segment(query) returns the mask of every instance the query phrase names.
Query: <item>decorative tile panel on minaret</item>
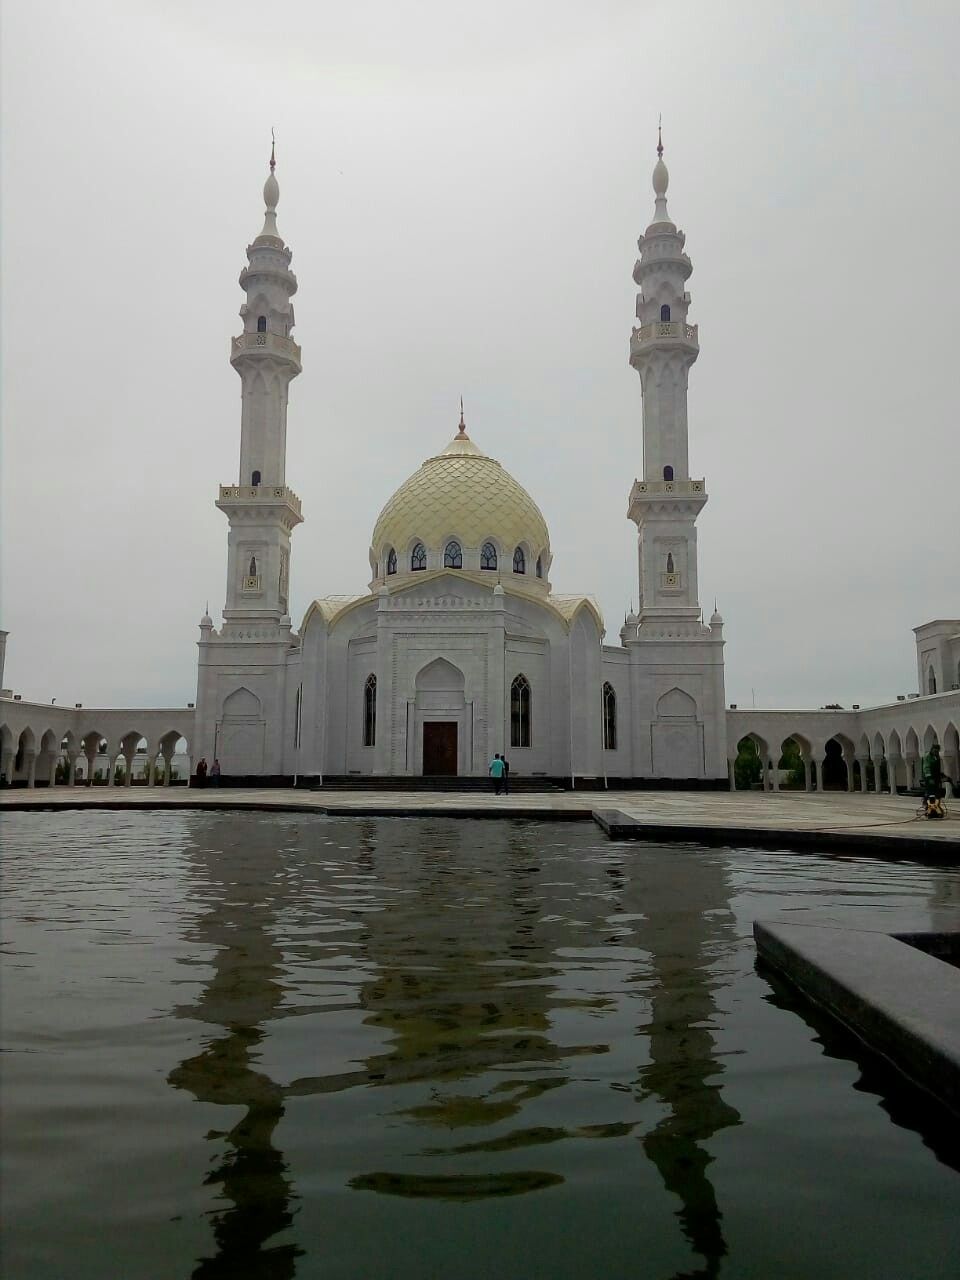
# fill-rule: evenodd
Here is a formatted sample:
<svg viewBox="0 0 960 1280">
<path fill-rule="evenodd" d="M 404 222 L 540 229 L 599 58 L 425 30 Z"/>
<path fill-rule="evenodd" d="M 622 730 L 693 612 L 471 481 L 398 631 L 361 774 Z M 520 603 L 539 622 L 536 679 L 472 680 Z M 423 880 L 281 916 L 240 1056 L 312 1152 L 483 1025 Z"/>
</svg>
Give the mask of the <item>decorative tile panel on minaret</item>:
<svg viewBox="0 0 960 1280">
<path fill-rule="evenodd" d="M 690 298 L 684 287 L 693 267 L 684 250 L 685 238 L 668 216 L 666 197 L 669 174 L 663 160 L 663 143 L 658 139 L 658 158 L 653 174 L 655 217 L 637 243 L 641 253 L 632 275 L 639 288 L 636 313 L 640 324 L 631 331 L 630 362 L 640 375 L 643 395 L 643 479 L 635 481 L 630 495 L 628 515 L 639 527 L 640 624 L 657 619 L 695 622 L 700 616 L 697 579 L 696 517 L 707 501 L 703 479 L 690 479 L 688 457 L 687 396 L 688 371 L 699 355 L 698 328 L 686 322 Z"/>
<path fill-rule="evenodd" d="M 242 407 L 239 482 L 221 487 L 217 506 L 227 514 L 230 524 L 225 620 L 279 621 L 287 612 L 291 530 L 302 520 L 300 500 L 285 484 L 286 420 L 289 382 L 301 372 L 300 349 L 290 336 L 295 320 L 291 299 L 298 285 L 290 266 L 292 254 L 277 231 L 276 214 L 279 192 L 272 150 L 269 175 L 264 186 L 265 218 L 262 230 L 247 250 L 248 265 L 238 278 L 247 298 L 240 311 L 244 331 L 232 341 L 231 363 L 242 379 Z"/>
</svg>

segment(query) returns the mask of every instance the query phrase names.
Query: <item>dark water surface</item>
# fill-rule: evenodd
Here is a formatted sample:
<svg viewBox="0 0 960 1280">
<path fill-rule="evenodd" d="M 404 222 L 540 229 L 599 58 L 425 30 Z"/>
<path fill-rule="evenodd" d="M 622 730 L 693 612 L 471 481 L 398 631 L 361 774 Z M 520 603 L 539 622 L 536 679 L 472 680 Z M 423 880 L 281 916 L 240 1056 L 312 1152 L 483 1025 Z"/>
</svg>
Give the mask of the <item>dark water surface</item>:
<svg viewBox="0 0 960 1280">
<path fill-rule="evenodd" d="M 238 814 L 72 812 L 3 815 L 4 1280 L 410 1278 L 533 1280 L 724 1277 L 930 1280 L 960 1274 L 960 1177 L 951 1130 L 867 1065 L 844 1038 L 808 1019 L 755 970 L 754 917 L 938 920 L 958 908 L 958 872 L 856 858 L 610 843 L 591 825 Z"/>
</svg>

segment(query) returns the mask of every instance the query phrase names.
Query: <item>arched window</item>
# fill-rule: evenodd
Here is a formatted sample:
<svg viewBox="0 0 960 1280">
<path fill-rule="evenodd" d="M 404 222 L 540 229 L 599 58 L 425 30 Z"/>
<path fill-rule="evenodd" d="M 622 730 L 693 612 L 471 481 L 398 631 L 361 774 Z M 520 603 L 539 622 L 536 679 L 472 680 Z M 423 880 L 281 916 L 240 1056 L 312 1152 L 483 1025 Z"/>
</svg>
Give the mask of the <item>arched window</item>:
<svg viewBox="0 0 960 1280">
<path fill-rule="evenodd" d="M 395 548 L 389 548 L 386 560 L 386 575 L 396 575 L 398 567 L 397 558 Z"/>
<path fill-rule="evenodd" d="M 446 546 L 444 553 L 444 568 L 462 569 L 462 550 L 460 544 L 455 541 L 451 541 Z"/>
<path fill-rule="evenodd" d="M 480 566 L 481 570 L 496 570 L 498 562 L 496 548 L 492 543 L 487 542 L 482 545 L 480 556 Z"/>
<path fill-rule="evenodd" d="M 671 318 L 671 310 L 669 304 L 662 304 L 660 311 L 660 318 L 661 322 L 670 322 Z"/>
<path fill-rule="evenodd" d="M 511 683 L 511 747 L 522 748 L 530 746 L 531 730 L 531 691 L 529 682 L 524 675 L 520 674 Z"/>
<path fill-rule="evenodd" d="M 363 696 L 363 746 L 370 747 L 375 746 L 376 724 L 376 698 L 377 680 L 375 674 L 370 674 L 365 681 Z"/>
<path fill-rule="evenodd" d="M 251 556 L 249 567 L 248 576 L 252 578 L 256 577 L 258 572 L 257 563 L 255 556 Z"/>
<path fill-rule="evenodd" d="M 423 543 L 417 543 L 413 549 L 411 556 L 411 571 L 421 571 L 426 569 L 426 551 Z"/>
<path fill-rule="evenodd" d="M 254 488 L 261 484 L 261 474 L 260 470 L 254 470 L 251 475 L 251 484 Z"/>
<path fill-rule="evenodd" d="M 668 551 L 666 563 L 666 572 L 669 574 L 675 573 L 674 560 L 671 552 Z"/>
<path fill-rule="evenodd" d="M 663 468 L 663 481 L 673 481 L 674 477 L 674 468 L 670 465 L 665 465 Z"/>
<path fill-rule="evenodd" d="M 543 569 L 542 556 L 538 556 L 536 563 L 536 576 L 539 580 L 543 578 Z"/>
<path fill-rule="evenodd" d="M 615 690 L 609 682 L 605 682 L 602 691 L 603 731 L 603 745 L 605 750 L 615 750 L 617 746 L 617 707 Z"/>
<path fill-rule="evenodd" d="M 267 330 L 267 317 L 264 315 L 259 315 L 257 322 L 257 333 L 265 333 Z"/>
<path fill-rule="evenodd" d="M 518 546 L 514 551 L 513 560 L 513 572 L 519 574 L 525 574 L 525 555 L 522 547 Z"/>
<path fill-rule="evenodd" d="M 928 672 L 928 688 L 927 690 L 929 694 L 935 694 L 937 691 L 937 684 L 935 672 L 931 666 Z"/>
</svg>

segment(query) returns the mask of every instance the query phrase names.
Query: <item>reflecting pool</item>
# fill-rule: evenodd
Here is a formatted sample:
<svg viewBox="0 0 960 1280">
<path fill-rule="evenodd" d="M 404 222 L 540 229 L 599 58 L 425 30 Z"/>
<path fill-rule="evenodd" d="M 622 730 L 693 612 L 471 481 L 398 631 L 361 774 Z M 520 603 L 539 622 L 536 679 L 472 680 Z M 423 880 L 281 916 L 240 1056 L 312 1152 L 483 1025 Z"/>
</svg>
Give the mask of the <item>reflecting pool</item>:
<svg viewBox="0 0 960 1280">
<path fill-rule="evenodd" d="M 435 1278 L 521 1280 L 724 1277 L 930 1280 L 960 1272 L 960 1156 L 956 1130 L 755 970 L 754 918 L 955 921 L 960 904 L 958 871 L 863 858 L 611 843 L 590 824 L 203 813 L 61 812 L 4 814 L 3 1035 L 4 1280 L 242 1280 Z"/>
</svg>

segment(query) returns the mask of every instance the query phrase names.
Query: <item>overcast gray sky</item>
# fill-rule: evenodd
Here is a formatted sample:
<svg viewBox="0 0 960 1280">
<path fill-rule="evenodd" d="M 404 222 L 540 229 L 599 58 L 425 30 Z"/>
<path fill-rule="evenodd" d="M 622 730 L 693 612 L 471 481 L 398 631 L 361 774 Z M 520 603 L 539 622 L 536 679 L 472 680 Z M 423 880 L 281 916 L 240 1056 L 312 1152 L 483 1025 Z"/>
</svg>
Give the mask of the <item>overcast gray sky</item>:
<svg viewBox="0 0 960 1280">
<path fill-rule="evenodd" d="M 705 476 L 710 500 L 699 521 L 701 604 L 726 616 L 727 701 L 767 706 L 880 701 L 916 688 L 912 626 L 960 613 L 957 367 L 959 7 L 958 3 L 582 0 L 388 0 L 252 3 L 248 0 L 6 0 L 3 7 L 3 540 L 1 625 L 10 631 L 5 682 L 27 697 L 92 704 L 177 704 L 194 699 L 197 624 L 207 598 L 216 619 L 224 599 L 227 521 L 213 506 L 218 484 L 237 480 L 240 381 L 227 363 L 246 245 L 259 230 L 271 124 L 278 131 L 279 229 L 293 250 L 304 373 L 291 387 L 287 476 L 306 512 L 292 544 L 292 611 L 296 625 L 312 597 L 365 589 L 369 538 L 379 509 L 403 479 L 453 435 L 463 393 L 471 435 L 531 490 L 551 530 L 554 589 L 597 596 L 613 643 L 636 588 L 635 528 L 625 518 L 628 490 L 641 465 L 641 387 L 628 362 L 637 238 L 650 220 L 657 112 L 663 113 L 670 206 L 693 261 L 691 320 L 700 323 L 701 356 L 689 379 L 692 474 Z"/>
</svg>

